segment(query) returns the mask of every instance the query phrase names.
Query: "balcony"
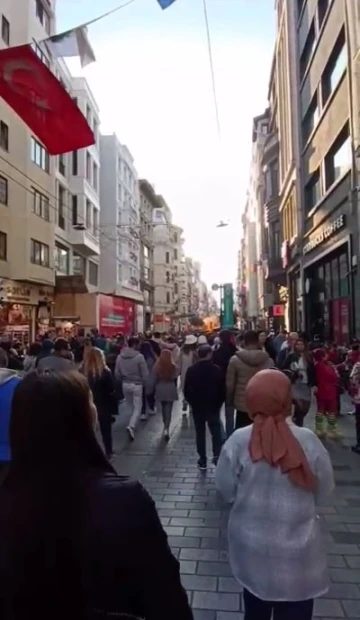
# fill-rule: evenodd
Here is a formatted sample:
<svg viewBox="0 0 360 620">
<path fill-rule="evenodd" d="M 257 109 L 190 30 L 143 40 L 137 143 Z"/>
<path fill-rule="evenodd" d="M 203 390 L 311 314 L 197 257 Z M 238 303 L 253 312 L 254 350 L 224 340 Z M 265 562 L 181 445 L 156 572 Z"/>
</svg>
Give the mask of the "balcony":
<svg viewBox="0 0 360 620">
<path fill-rule="evenodd" d="M 262 267 L 265 279 L 273 281 L 277 284 L 284 286 L 286 286 L 286 272 L 282 265 L 282 261 L 281 257 L 274 258 L 262 259 Z"/>
<path fill-rule="evenodd" d="M 70 236 L 70 241 L 76 251 L 85 256 L 98 256 L 100 253 L 100 246 L 99 239 L 94 236 L 83 224 L 80 224 L 73 226 Z"/>
<path fill-rule="evenodd" d="M 264 205 L 264 223 L 266 226 L 270 224 L 274 223 L 279 220 L 279 211 L 280 199 L 279 195 L 274 195 L 267 199 Z"/>
</svg>

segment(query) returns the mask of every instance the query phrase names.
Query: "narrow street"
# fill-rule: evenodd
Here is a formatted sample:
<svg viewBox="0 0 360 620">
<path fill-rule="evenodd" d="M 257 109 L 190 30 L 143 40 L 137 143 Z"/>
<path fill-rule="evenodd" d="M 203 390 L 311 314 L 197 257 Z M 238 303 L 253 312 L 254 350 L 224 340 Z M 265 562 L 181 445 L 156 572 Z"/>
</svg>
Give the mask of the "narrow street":
<svg viewBox="0 0 360 620">
<path fill-rule="evenodd" d="M 130 475 L 141 480 L 155 501 L 172 548 L 181 563 L 182 581 L 188 592 L 194 611 L 195 620 L 242 620 L 242 603 L 239 586 L 232 577 L 228 561 L 226 531 L 227 511 L 217 498 L 213 483 L 214 471 L 212 466 L 206 474 L 198 471 L 193 427 L 190 418 L 183 420 L 178 402 L 174 410 L 171 440 L 167 445 L 161 440 L 162 426 L 160 413 L 143 423 L 133 444 L 128 443 L 125 429 L 128 416 L 125 406 L 121 406 L 120 416 L 114 427 L 115 447 L 118 455 L 114 462 L 119 473 Z M 326 598 L 316 601 L 315 616 L 327 620 L 338 618 L 351 618 L 360 620 L 360 458 L 349 450 L 354 434 L 354 417 L 343 415 L 340 423 L 345 437 L 341 443 L 327 442 L 333 463 L 337 485 L 335 492 L 320 509 L 329 557 L 332 586 Z M 343 411 L 349 410 L 348 403 L 343 402 Z M 309 413 L 308 424 L 312 423 L 313 414 Z"/>
</svg>

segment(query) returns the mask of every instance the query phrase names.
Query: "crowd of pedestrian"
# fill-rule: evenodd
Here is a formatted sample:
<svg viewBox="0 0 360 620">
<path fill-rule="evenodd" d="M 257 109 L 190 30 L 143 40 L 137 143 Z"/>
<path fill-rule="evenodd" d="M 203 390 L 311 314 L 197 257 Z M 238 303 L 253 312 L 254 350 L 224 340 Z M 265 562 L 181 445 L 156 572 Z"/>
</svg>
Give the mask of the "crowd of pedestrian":
<svg viewBox="0 0 360 620">
<path fill-rule="evenodd" d="M 216 334 L 146 334 L 106 338 L 96 332 L 71 339 L 45 337 L 24 351 L 14 343 L 0 342 L 0 459 L 1 463 L 0 506 L 0 575 L 0 607 L 6 620 L 50 617 L 61 620 L 71 607 L 73 617 L 88 619 L 111 616 L 151 620 L 192 619 L 192 613 L 180 581 L 178 564 L 172 555 L 154 505 L 142 486 L 117 475 L 111 463 L 114 455 L 112 425 L 124 402 L 129 420 L 126 431 L 132 442 L 142 421 L 160 412 L 163 422 L 163 441 L 170 441 L 173 403 L 182 399 L 182 415 L 193 419 L 199 470 L 207 471 L 206 426 L 212 438 L 212 462 L 216 469 L 216 487 L 231 507 L 228 533 L 231 568 L 236 579 L 244 588 L 245 620 L 283 620 L 311 620 L 314 599 L 327 591 L 326 559 L 323 554 L 316 507 L 321 498 L 332 491 L 334 484 L 331 463 L 322 439 L 340 439 L 338 424 L 340 392 L 347 389 L 354 401 L 357 438 L 353 451 L 360 453 L 360 346 L 356 343 L 346 348 L 322 343 L 316 338 L 311 342 L 296 332 L 273 334 L 250 330 L 244 333 L 223 330 Z M 313 398 L 317 405 L 314 433 L 303 425 Z M 97 427 L 102 437 L 103 452 L 96 438 Z"/>
</svg>

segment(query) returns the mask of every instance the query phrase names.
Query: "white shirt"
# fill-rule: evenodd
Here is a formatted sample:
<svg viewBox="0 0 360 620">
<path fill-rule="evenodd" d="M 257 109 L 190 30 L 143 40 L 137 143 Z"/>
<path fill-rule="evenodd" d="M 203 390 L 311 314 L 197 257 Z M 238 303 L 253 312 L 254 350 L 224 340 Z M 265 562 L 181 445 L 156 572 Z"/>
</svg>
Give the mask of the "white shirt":
<svg viewBox="0 0 360 620">
<path fill-rule="evenodd" d="M 328 452 L 312 431 L 306 428 L 299 428 L 289 421 L 291 429 L 303 448 L 312 471 L 317 475 L 319 484 L 316 494 L 295 486 L 279 468 L 270 467 L 264 460 L 253 464 L 248 449 L 252 426 L 235 431 L 223 446 L 216 472 L 216 487 L 227 502 L 232 503 L 228 527 L 228 532 L 230 563 L 234 577 L 243 587 L 262 600 L 274 601 L 301 601 L 323 596 L 328 590 L 327 560 L 316 509 L 319 498 L 332 492 L 334 488 L 333 470 Z"/>
</svg>

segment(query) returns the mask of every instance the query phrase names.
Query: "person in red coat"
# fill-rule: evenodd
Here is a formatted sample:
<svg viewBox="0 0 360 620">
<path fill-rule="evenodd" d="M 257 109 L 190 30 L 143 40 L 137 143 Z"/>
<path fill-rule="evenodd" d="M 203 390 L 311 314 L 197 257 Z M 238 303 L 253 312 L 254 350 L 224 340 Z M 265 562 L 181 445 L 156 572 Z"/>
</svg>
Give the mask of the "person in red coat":
<svg viewBox="0 0 360 620">
<path fill-rule="evenodd" d="M 330 438 L 337 439 L 339 435 L 337 427 L 337 404 L 338 384 L 339 378 L 336 369 L 330 361 L 326 349 L 318 349 L 313 352 L 313 357 L 315 364 L 316 392 L 317 408 L 317 412 L 315 420 L 315 431 L 317 435 L 321 437 L 327 434 Z M 327 418 L 327 429 L 325 429 L 325 418 Z"/>
</svg>

